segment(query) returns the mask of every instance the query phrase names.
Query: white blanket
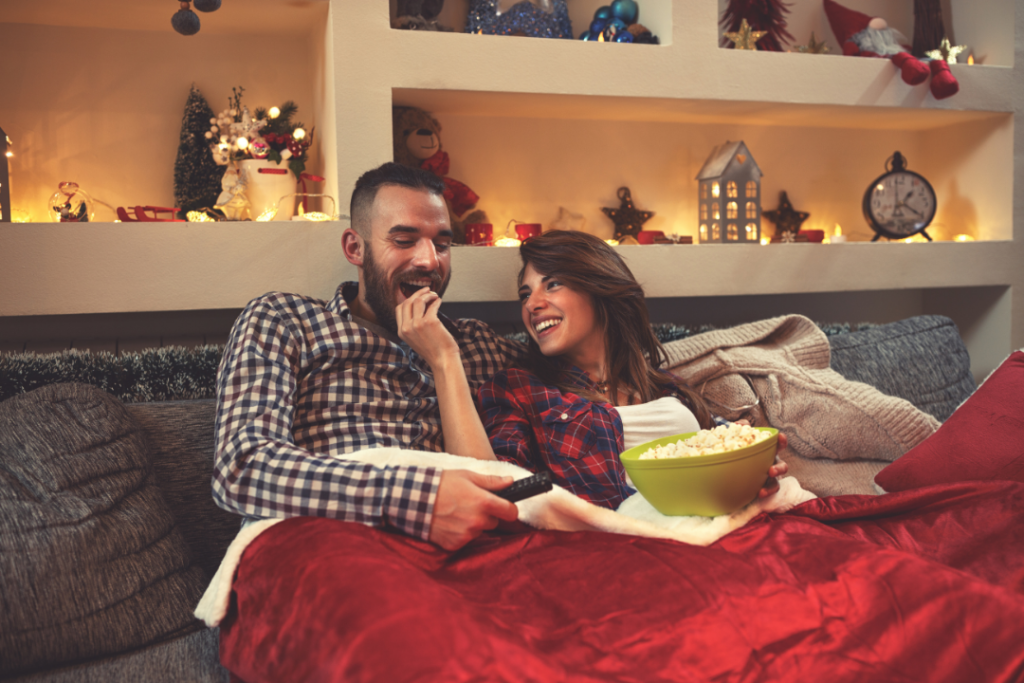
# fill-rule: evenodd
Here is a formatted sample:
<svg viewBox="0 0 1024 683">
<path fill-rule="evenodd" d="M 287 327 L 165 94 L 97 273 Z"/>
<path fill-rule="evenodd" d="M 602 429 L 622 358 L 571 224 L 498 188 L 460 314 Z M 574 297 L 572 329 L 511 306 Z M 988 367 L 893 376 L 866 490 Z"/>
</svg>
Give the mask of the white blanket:
<svg viewBox="0 0 1024 683">
<path fill-rule="evenodd" d="M 762 512 L 782 513 L 817 496 L 802 488 L 794 477 L 780 479 L 780 490 L 769 497 L 756 500 L 735 513 L 711 518 L 691 516 L 665 516 L 652 507 L 639 493 L 624 501 L 616 511 L 594 505 L 556 485 L 549 492 L 518 502 L 519 520 L 538 529 L 570 531 L 587 530 L 670 539 L 695 545 L 706 546 L 743 525 Z M 531 476 L 531 472 L 514 464 L 497 461 L 485 461 L 453 455 L 392 448 L 375 448 L 347 454 L 345 458 L 369 463 L 379 467 L 409 465 L 429 466 L 444 469 L 465 469 L 485 474 L 508 475 L 516 479 Z M 246 525 L 232 543 L 195 611 L 195 615 L 211 627 L 217 626 L 226 615 L 233 577 L 245 549 L 260 533 L 284 519 L 265 519 Z"/>
</svg>

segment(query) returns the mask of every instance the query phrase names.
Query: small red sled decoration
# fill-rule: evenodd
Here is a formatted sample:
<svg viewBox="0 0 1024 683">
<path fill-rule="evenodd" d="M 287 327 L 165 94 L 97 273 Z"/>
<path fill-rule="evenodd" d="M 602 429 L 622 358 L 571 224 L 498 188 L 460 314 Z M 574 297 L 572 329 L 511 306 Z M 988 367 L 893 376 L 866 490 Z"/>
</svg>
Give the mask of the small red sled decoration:
<svg viewBox="0 0 1024 683">
<path fill-rule="evenodd" d="M 150 206 L 146 206 L 135 206 L 133 209 L 135 217 L 131 217 L 125 207 L 118 207 L 116 211 L 119 219 L 123 222 L 187 222 L 182 219 L 176 218 L 179 209 L 174 208 Z M 160 218 L 159 214 L 169 214 L 169 217 Z M 147 211 L 153 215 L 146 214 Z"/>
</svg>

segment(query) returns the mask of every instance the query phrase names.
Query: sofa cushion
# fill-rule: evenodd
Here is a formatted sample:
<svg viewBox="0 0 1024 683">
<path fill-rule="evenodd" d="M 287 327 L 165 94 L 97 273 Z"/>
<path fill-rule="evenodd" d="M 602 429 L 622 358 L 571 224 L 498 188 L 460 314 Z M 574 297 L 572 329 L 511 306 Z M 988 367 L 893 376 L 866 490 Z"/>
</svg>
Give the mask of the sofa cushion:
<svg viewBox="0 0 1024 683">
<path fill-rule="evenodd" d="M 210 576 L 214 574 L 229 545 L 239 531 L 241 517 L 217 506 L 210 491 L 213 470 L 216 399 L 127 404 L 127 410 L 144 431 L 158 484 L 198 565 Z"/>
<path fill-rule="evenodd" d="M 202 570 L 191 563 L 190 554 L 158 489 L 140 429 L 118 400 L 100 389 L 84 384 L 55 384 L 0 402 L 0 671 L 0 676 L 22 673 L 134 650 L 197 630 L 201 624 L 191 615 L 207 582 Z"/>
<path fill-rule="evenodd" d="M 103 683 L 124 682 L 157 683 L 229 683 L 231 674 L 219 663 L 219 629 L 204 629 L 170 641 L 164 641 L 132 652 L 19 676 L 12 679 L 3 679 L 5 683 Z"/>
<path fill-rule="evenodd" d="M 945 421 L 975 388 L 968 352 L 955 324 L 947 316 L 923 315 L 830 337 L 831 367 L 848 379 L 868 384 L 889 395 L 903 398 L 941 421 Z"/>
<path fill-rule="evenodd" d="M 952 483 L 967 480 L 1010 480 L 1024 482 L 1024 443 L 1020 436 L 1024 431 L 1024 351 L 1019 350 L 1011 354 L 953 414 L 934 434 L 877 474 L 874 482 L 884 490 L 890 492 L 901 491 L 934 484 Z"/>
</svg>

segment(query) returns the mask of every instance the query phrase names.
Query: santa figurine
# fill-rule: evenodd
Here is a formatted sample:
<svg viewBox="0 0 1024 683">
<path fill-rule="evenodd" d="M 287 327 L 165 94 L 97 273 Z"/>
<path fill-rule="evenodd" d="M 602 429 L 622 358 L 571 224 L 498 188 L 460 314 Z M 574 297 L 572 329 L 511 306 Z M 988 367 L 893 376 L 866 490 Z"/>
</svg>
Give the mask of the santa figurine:
<svg viewBox="0 0 1024 683">
<path fill-rule="evenodd" d="M 869 16 L 863 13 L 849 9 L 832 0 L 823 0 L 824 8 L 832 30 L 846 55 L 888 58 L 900 69 L 902 78 L 909 85 L 920 85 L 931 75 L 930 91 L 936 99 L 948 98 L 958 92 L 959 85 L 944 59 L 917 58 L 910 53 L 905 36 L 889 26 L 883 18 Z"/>
</svg>

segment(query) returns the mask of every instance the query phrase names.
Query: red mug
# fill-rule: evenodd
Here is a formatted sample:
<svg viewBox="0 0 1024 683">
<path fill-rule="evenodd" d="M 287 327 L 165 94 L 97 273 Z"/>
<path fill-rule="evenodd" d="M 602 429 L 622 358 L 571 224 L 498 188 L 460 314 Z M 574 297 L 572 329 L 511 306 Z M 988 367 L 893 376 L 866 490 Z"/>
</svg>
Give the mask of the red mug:
<svg viewBox="0 0 1024 683">
<path fill-rule="evenodd" d="M 525 241 L 531 237 L 540 236 L 542 228 L 541 224 L 531 223 L 524 223 L 515 225 L 515 230 L 517 237 L 520 241 Z"/>
<path fill-rule="evenodd" d="M 492 243 L 493 239 L 493 225 L 489 223 L 471 223 L 465 225 L 466 242 L 471 245 L 478 244 L 486 245 Z"/>
<path fill-rule="evenodd" d="M 639 244 L 644 245 L 654 244 L 657 239 L 665 237 L 663 231 L 640 231 L 637 235 L 637 240 Z"/>
</svg>

